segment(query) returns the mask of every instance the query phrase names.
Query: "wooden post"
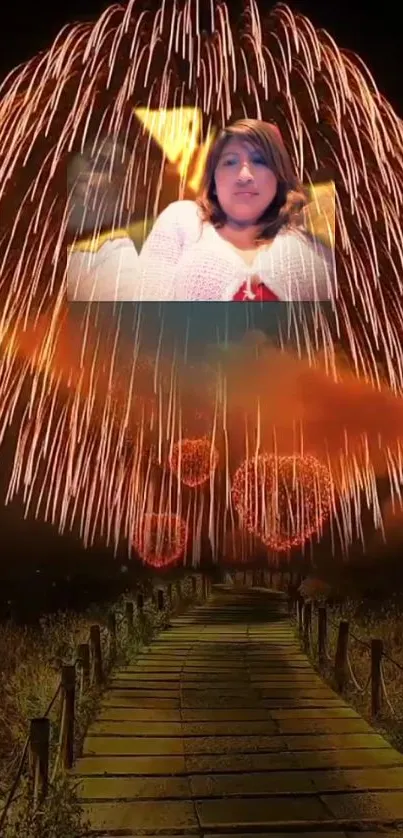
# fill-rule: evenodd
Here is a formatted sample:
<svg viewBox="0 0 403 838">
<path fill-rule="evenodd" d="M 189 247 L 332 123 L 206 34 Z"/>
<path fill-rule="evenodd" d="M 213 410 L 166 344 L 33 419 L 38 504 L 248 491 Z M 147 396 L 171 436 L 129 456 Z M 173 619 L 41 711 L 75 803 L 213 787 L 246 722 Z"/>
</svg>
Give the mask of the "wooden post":
<svg viewBox="0 0 403 838">
<path fill-rule="evenodd" d="M 308 649 L 309 647 L 311 627 L 312 617 L 312 601 L 306 601 L 303 608 L 303 635 L 305 648 Z"/>
<path fill-rule="evenodd" d="M 167 595 L 168 603 L 169 607 L 172 607 L 173 597 L 173 588 L 172 583 L 168 583 L 167 590 Z"/>
<path fill-rule="evenodd" d="M 318 651 L 319 665 L 324 666 L 326 662 L 326 654 L 327 632 L 327 610 L 325 605 L 320 605 L 318 609 Z"/>
<path fill-rule="evenodd" d="M 144 633 L 146 624 L 146 620 L 144 608 L 145 605 L 143 592 L 138 592 L 136 598 L 136 607 L 138 626 L 140 634 L 143 638 Z"/>
<path fill-rule="evenodd" d="M 32 778 L 33 792 L 33 798 L 35 804 L 46 797 L 48 792 L 49 776 L 49 754 L 50 732 L 50 720 L 47 718 L 36 718 L 31 720 L 30 725 L 29 757 L 30 773 Z"/>
<path fill-rule="evenodd" d="M 112 610 L 108 615 L 109 644 L 109 650 L 110 660 L 113 661 L 116 656 L 117 640 L 117 636 L 116 615 Z"/>
<path fill-rule="evenodd" d="M 345 684 L 347 672 L 347 659 L 348 645 L 349 623 L 345 620 L 341 620 L 339 626 L 335 659 L 335 678 L 337 687 L 339 691 L 343 690 Z"/>
<path fill-rule="evenodd" d="M 80 700 L 89 687 L 90 681 L 90 645 L 84 642 L 83 644 L 79 644 L 78 649 L 77 657 L 80 670 L 80 690 L 79 694 Z"/>
<path fill-rule="evenodd" d="M 295 613 L 298 630 L 300 630 L 300 595 L 297 593 L 295 597 Z"/>
<path fill-rule="evenodd" d="M 381 667 L 383 651 L 383 643 L 382 639 L 371 639 L 371 713 L 373 718 L 375 718 L 379 715 L 381 708 L 382 696 L 381 673 Z"/>
<path fill-rule="evenodd" d="M 129 638 L 133 635 L 134 627 L 134 606 L 132 601 L 127 601 L 125 604 L 125 614 L 127 629 L 127 634 Z"/>
<path fill-rule="evenodd" d="M 182 581 L 178 580 L 175 585 L 176 590 L 176 594 L 178 602 L 179 603 L 181 602 L 182 598 L 182 589 L 181 582 Z"/>
<path fill-rule="evenodd" d="M 94 625 L 90 627 L 90 649 L 92 672 L 91 684 L 100 685 L 103 679 L 102 659 L 101 642 L 100 629 L 99 625 Z"/>
<path fill-rule="evenodd" d="M 70 665 L 62 666 L 62 676 L 61 680 L 63 711 L 63 723 L 61 735 L 61 763 L 65 769 L 72 769 L 74 758 L 74 736 L 75 714 L 75 680 L 76 676 L 75 667 Z"/>
<path fill-rule="evenodd" d="M 295 606 L 295 598 L 292 591 L 289 589 L 287 593 L 287 597 L 288 611 L 291 616 L 294 614 Z"/>
<path fill-rule="evenodd" d="M 297 620 L 298 628 L 299 632 L 302 632 L 303 626 L 303 599 L 301 595 L 297 595 Z"/>
<path fill-rule="evenodd" d="M 164 604 L 165 606 L 164 599 L 164 592 L 162 589 L 158 589 L 157 592 L 157 608 L 160 613 L 164 610 Z"/>
<path fill-rule="evenodd" d="M 192 576 L 192 598 L 195 599 L 197 595 L 197 580 L 196 576 Z"/>
</svg>

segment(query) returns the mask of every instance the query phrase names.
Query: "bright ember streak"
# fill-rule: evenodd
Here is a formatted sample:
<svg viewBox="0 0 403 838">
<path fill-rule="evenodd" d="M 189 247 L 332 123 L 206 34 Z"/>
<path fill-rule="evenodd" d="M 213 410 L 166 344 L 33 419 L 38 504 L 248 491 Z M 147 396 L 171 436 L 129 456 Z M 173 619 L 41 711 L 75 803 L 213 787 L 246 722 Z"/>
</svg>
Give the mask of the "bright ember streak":
<svg viewBox="0 0 403 838">
<path fill-rule="evenodd" d="M 211 131 L 243 114 L 278 122 L 301 180 L 309 183 L 313 170 L 326 170 L 336 182 L 337 226 L 336 242 L 339 295 L 331 324 L 321 309 L 309 316 L 297 306 L 290 307 L 288 333 L 282 334 L 283 345 L 291 339 L 315 371 L 319 354 L 330 377 L 338 381 L 337 346 L 343 345 L 355 374 L 381 391 L 382 381 L 395 393 L 403 392 L 402 232 L 403 125 L 360 61 L 341 51 L 326 32 L 317 32 L 306 18 L 281 5 L 262 20 L 253 0 L 247 3 L 243 29 L 231 26 L 227 5 L 210 4 L 215 36 L 198 32 L 196 5 L 189 1 L 181 8 L 163 3 L 156 15 L 138 12 L 136 2 L 107 9 L 95 24 L 81 23 L 64 29 L 47 52 L 12 72 L 2 85 L 0 107 L 0 274 L 1 280 L 0 441 L 13 421 L 19 427 L 7 500 L 23 493 L 25 509 L 54 523 L 61 531 L 77 526 L 86 545 L 100 536 L 116 549 L 123 539 L 131 546 L 135 523 L 144 511 L 144 497 L 151 498 L 146 514 L 158 514 L 161 498 L 168 497 L 168 512 L 192 521 L 194 552 L 206 525 L 215 556 L 219 554 L 224 517 L 232 519 L 231 478 L 240 462 L 255 452 L 256 437 L 265 429 L 259 407 L 255 408 L 236 460 L 229 385 L 220 365 L 201 384 L 201 414 L 206 427 L 184 428 L 184 412 L 191 416 L 192 397 L 180 382 L 184 358 L 166 353 L 163 331 L 152 357 L 141 349 L 142 306 L 133 306 L 134 340 L 121 369 L 120 351 L 121 315 L 116 306 L 107 325 L 98 306 L 76 310 L 74 328 L 70 332 L 65 312 L 66 155 L 82 147 L 87 137 L 102 131 L 127 138 L 127 194 L 136 217 L 153 217 L 160 211 L 167 149 L 154 161 L 146 114 L 192 109 L 205 115 L 202 136 L 193 137 L 188 149 L 169 149 L 170 162 L 177 167 L 177 198 L 198 185 L 201 160 Z M 331 463 L 323 455 L 341 502 L 337 529 L 346 547 L 359 524 L 362 496 L 380 522 L 374 458 L 382 454 L 393 494 L 399 495 L 403 474 L 397 399 L 390 415 L 398 430 L 377 441 L 363 427 L 358 448 L 347 423 L 339 426 L 344 439 Z M 205 438 L 221 459 L 193 503 L 172 485 L 172 473 L 163 465 L 159 498 L 155 498 L 155 458 L 188 440 Z M 299 437 L 291 453 L 304 456 L 307 429 L 298 417 Z M 276 422 L 272 422 L 273 447 L 263 449 L 276 455 Z"/>
</svg>

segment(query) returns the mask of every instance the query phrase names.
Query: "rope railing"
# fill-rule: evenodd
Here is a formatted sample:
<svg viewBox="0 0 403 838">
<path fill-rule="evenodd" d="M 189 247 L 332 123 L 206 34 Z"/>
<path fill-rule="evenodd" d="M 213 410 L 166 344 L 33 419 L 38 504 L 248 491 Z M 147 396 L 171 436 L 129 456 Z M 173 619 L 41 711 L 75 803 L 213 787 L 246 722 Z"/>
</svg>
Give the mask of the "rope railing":
<svg viewBox="0 0 403 838">
<path fill-rule="evenodd" d="M 380 672 L 380 677 L 383 696 L 391 714 L 395 721 L 400 723 L 403 722 L 403 706 L 401 707 L 400 714 L 396 707 L 393 703 L 390 697 L 388 689 L 386 684 L 384 672 L 384 660 L 398 667 L 399 671 L 403 671 L 403 667 L 399 663 L 395 661 L 387 655 L 384 655 L 381 661 Z M 401 692 L 402 699 L 403 697 L 403 689 Z"/>
<path fill-rule="evenodd" d="M 386 705 L 395 720 L 401 720 L 391 698 L 387 687 L 384 668 L 386 662 L 396 667 L 402 673 L 403 665 L 390 656 L 384 649 L 382 638 L 373 638 L 369 641 L 363 639 L 351 630 L 349 621 L 342 618 L 335 620 L 329 612 L 330 608 L 323 603 L 316 608 L 316 621 L 313 618 L 313 606 L 311 600 L 306 600 L 298 593 L 293 593 L 290 597 L 290 612 L 296 622 L 304 650 L 318 661 L 320 669 L 330 670 L 338 690 L 342 693 L 349 684 L 363 697 L 369 694 L 372 719 L 378 717 Z M 350 651 L 351 640 L 358 644 L 369 653 L 369 672 L 368 677 L 362 684 L 353 664 Z M 333 628 L 337 646 L 331 651 L 329 647 L 329 626 Z M 316 622 L 316 633 L 313 629 Z"/>
<path fill-rule="evenodd" d="M 372 718 L 380 715 L 385 704 L 397 722 L 403 722 L 403 683 L 400 693 L 402 697 L 402 718 L 394 704 L 387 687 L 384 669 L 386 662 L 394 666 L 403 674 L 403 665 L 390 656 L 383 648 L 383 641 L 377 637 L 367 641 L 351 630 L 350 623 L 341 616 L 339 620 L 333 618 L 328 606 L 321 604 L 316 608 L 317 630 L 314 630 L 313 609 L 312 602 L 301 595 L 298 585 L 292 584 L 292 574 L 287 573 L 288 584 L 283 585 L 283 590 L 288 592 L 289 615 L 297 622 L 299 634 L 306 652 L 319 662 L 320 668 L 330 670 L 340 692 L 350 683 L 362 698 L 369 696 Z M 362 683 L 355 669 L 350 652 L 351 641 L 361 646 L 369 654 L 369 675 Z M 266 573 L 262 571 L 245 571 L 242 575 L 244 584 L 267 587 L 265 579 Z M 330 648 L 330 638 L 329 625 L 332 629 L 336 641 L 335 648 Z"/>
<path fill-rule="evenodd" d="M 349 674 L 355 688 L 362 696 L 366 694 L 371 683 L 371 671 L 369 674 L 366 683 L 363 685 L 359 683 L 358 678 L 355 673 L 352 664 L 350 655 L 347 649 L 347 662 Z"/>
<path fill-rule="evenodd" d="M 107 674 L 112 671 L 116 658 L 119 631 L 125 627 L 128 638 L 134 637 L 137 627 L 142 640 L 146 626 L 146 611 L 147 603 L 143 592 L 138 592 L 135 605 L 132 600 L 126 600 L 124 612 L 119 618 L 114 611 L 109 612 L 107 625 L 91 625 L 88 643 L 80 643 L 73 664 L 61 666 L 61 680 L 42 717 L 31 719 L 29 733 L 24 744 L 16 773 L 0 814 L 0 834 L 11 808 L 26 792 L 16 795 L 22 779 L 27 773 L 27 760 L 29 763 L 29 775 L 33 806 L 37 807 L 47 796 L 49 786 L 54 783 L 59 772 L 73 768 L 75 756 L 75 730 L 78 710 L 88 690 L 100 690 L 105 683 Z M 211 579 L 204 574 L 188 574 L 193 581 L 191 597 L 185 597 L 181 579 L 175 583 L 175 595 L 172 583 L 156 588 L 156 597 L 152 596 L 151 603 L 156 609 L 160 619 L 156 630 L 169 627 L 169 616 L 180 604 L 199 598 L 208 599 L 211 593 Z M 51 731 L 50 714 L 59 698 L 61 702 L 57 742 L 53 757 L 53 766 L 50 765 L 51 747 Z M 198 593 L 196 576 L 201 579 L 201 593 Z"/>
</svg>

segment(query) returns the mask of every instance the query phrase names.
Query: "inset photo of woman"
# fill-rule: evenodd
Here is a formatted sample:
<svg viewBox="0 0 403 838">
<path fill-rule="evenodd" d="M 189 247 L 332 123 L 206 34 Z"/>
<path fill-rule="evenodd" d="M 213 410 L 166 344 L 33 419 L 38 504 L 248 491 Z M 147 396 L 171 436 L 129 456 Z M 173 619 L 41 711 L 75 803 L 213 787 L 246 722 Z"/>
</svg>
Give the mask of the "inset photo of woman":
<svg viewBox="0 0 403 838">
<path fill-rule="evenodd" d="M 68 266 L 68 295 L 70 300 L 152 302 L 238 302 L 247 301 L 312 302 L 331 301 L 336 297 L 334 244 L 335 208 L 334 184 L 328 182 L 313 190 L 299 181 L 279 129 L 275 124 L 253 119 L 241 119 L 216 134 L 209 146 L 200 180 L 198 194 L 169 202 L 156 218 L 138 252 L 131 236 L 129 220 L 122 226 L 122 200 L 121 195 L 124 172 L 116 163 L 119 153 L 115 151 L 115 164 L 107 169 L 102 161 L 91 174 L 79 171 L 77 181 L 90 194 L 88 183 L 92 179 L 99 196 L 98 203 L 110 228 L 100 225 L 101 233 L 94 237 L 95 245 L 79 239 L 70 250 Z M 120 208 L 115 214 L 115 228 L 111 226 L 112 203 Z M 89 221 L 96 222 L 93 209 Z"/>
</svg>

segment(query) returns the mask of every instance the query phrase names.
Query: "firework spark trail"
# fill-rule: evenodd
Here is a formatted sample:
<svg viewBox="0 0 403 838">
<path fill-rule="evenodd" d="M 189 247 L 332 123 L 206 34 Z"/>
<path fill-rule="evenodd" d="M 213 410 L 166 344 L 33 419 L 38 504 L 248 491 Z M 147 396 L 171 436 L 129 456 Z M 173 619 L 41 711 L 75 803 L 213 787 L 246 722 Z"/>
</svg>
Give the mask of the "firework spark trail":
<svg viewBox="0 0 403 838">
<path fill-rule="evenodd" d="M 398 222 L 402 208 L 403 126 L 360 61 L 343 53 L 325 32 L 316 32 L 310 22 L 281 5 L 262 22 L 253 1 L 248 6 L 243 33 L 232 31 L 226 5 L 211 10 L 217 32 L 213 39 L 197 32 L 191 3 L 170 15 L 164 5 L 153 21 L 148 14 L 138 15 L 135 2 L 106 10 L 96 24 L 81 24 L 64 29 L 48 52 L 11 74 L 2 86 L 0 106 L 0 215 L 8 220 L 7 240 L 0 254 L 3 303 L 1 334 L 5 354 L 0 369 L 2 437 L 24 392 L 29 404 L 23 415 L 9 497 L 25 484 L 27 504 L 32 504 L 39 473 L 37 458 L 49 457 L 47 475 L 58 474 L 53 500 L 50 484 L 45 515 L 65 529 L 81 517 L 81 532 L 88 543 L 100 529 L 116 545 L 119 538 L 132 532 L 143 487 L 140 463 L 126 457 L 125 440 L 131 428 L 134 448 L 146 444 L 150 429 L 157 429 L 158 457 L 181 441 L 175 362 L 168 362 L 164 378 L 159 371 L 161 347 L 154 364 L 154 393 L 133 410 L 139 389 L 137 337 L 122 390 L 112 398 L 108 392 L 119 362 L 116 352 L 119 324 L 103 346 L 89 315 L 83 315 L 78 345 L 72 353 L 63 316 L 66 215 L 65 200 L 65 161 L 69 150 L 81 148 L 87 137 L 108 131 L 125 137 L 128 154 L 126 193 L 145 216 L 159 210 L 166 154 L 158 167 L 151 158 L 151 136 L 146 137 L 132 110 L 140 89 L 146 91 L 145 109 L 203 106 L 208 126 L 226 122 L 241 112 L 278 121 L 300 176 L 309 182 L 313 169 L 324 166 L 333 171 L 337 187 L 339 296 L 333 329 L 319 310 L 313 335 L 301 311 L 292 311 L 289 331 L 294 333 L 299 352 L 314 368 L 321 350 L 327 370 L 336 378 L 334 338 L 342 335 L 357 373 L 381 387 L 378 360 L 392 390 L 403 389 L 402 338 L 402 290 L 403 234 Z M 348 453 L 332 459 L 347 498 L 340 529 L 349 534 L 360 503 L 356 485 L 362 485 L 377 510 L 374 470 L 381 468 L 372 431 L 366 435 L 364 427 L 358 453 L 355 434 Z M 222 400 L 218 390 L 209 407 L 219 404 L 218 435 L 225 436 L 225 491 L 228 504 L 234 440 L 233 418 L 227 427 L 228 391 L 225 383 Z M 393 407 L 391 422 L 383 441 L 391 481 L 398 486 L 402 474 L 400 449 L 396 456 L 398 410 Z M 81 355 L 77 365 L 71 356 L 69 371 L 60 351 L 64 335 L 70 356 Z M 210 504 L 210 532 L 218 532 L 219 524 L 212 507 L 221 508 L 219 500 Z M 180 163 L 179 196 L 183 191 L 188 163 Z M 35 352 L 28 362 L 30 333 L 36 328 Z M 37 318 L 47 307 L 48 312 L 41 338 Z M 64 410 L 55 412 L 56 393 L 65 404 Z M 41 443 L 42 428 L 48 427 L 47 442 Z M 341 424 L 348 437 L 352 424 Z M 244 439 L 241 460 L 249 443 Z"/>
<path fill-rule="evenodd" d="M 34 501 L 35 490 L 41 486 L 35 512 L 63 528 L 72 528 L 79 508 L 81 516 L 80 532 L 85 544 L 94 543 L 97 536 L 104 536 L 110 544 L 113 531 L 115 550 L 122 537 L 122 483 L 128 474 L 136 491 L 123 496 L 126 501 L 130 498 L 130 507 L 123 533 L 129 539 L 141 508 L 141 500 L 152 487 L 148 479 L 142 483 L 140 460 L 135 468 L 132 452 L 137 436 L 141 441 L 137 446 L 143 453 L 150 431 L 154 406 L 150 399 L 142 398 L 145 383 L 147 390 L 155 365 L 148 358 L 138 358 L 137 393 L 131 405 L 128 400 L 131 390 L 124 381 L 123 391 L 117 388 L 114 409 L 111 409 L 113 386 L 114 363 L 108 364 L 110 355 L 104 345 L 102 354 L 98 341 L 98 366 L 86 366 L 84 358 L 80 367 L 81 347 L 73 330 L 59 330 L 59 342 L 53 346 L 52 362 L 46 357 L 39 363 L 41 335 L 47 324 L 39 323 L 33 333 L 25 332 L 17 347 L 21 357 L 30 359 L 26 373 L 35 376 L 35 409 L 28 420 L 31 404 L 26 407 L 23 424 L 24 430 L 17 443 L 14 468 L 6 501 L 10 500 L 20 488 L 25 487 L 25 508 L 28 513 Z M 160 405 L 160 413 L 165 422 L 165 433 L 162 425 L 156 429 L 159 436 L 168 440 L 168 450 L 177 438 L 174 386 L 174 366 L 157 355 L 155 366 L 161 372 L 169 373 L 170 387 Z M 64 405 L 58 418 L 54 415 L 58 397 Z M 52 429 L 52 440 L 43 437 L 42 428 Z M 169 469 L 168 500 L 172 495 L 172 473 Z M 91 350 L 94 332 L 87 340 L 87 351 Z M 159 505 L 163 503 L 166 493 L 161 491 Z M 161 389 L 157 378 L 157 389 L 161 398 Z M 7 427 L 9 417 L 6 412 L 4 422 Z M 129 367 L 130 376 L 133 377 L 133 367 Z M 122 423 L 122 413 L 128 420 Z"/>
<path fill-rule="evenodd" d="M 81 512 L 80 532 L 86 544 L 93 544 L 100 535 L 116 549 L 123 538 L 129 541 L 142 525 L 143 514 L 153 514 L 152 502 L 159 508 L 163 536 L 165 512 L 194 520 L 193 552 L 196 560 L 199 555 L 205 493 L 183 505 L 182 491 L 174 490 L 173 471 L 183 487 L 210 474 L 209 531 L 218 555 L 222 549 L 221 516 L 235 526 L 230 496 L 232 476 L 245 456 L 258 457 L 261 451 L 278 455 L 314 453 L 327 465 L 337 496 L 343 498 L 337 524 L 345 551 L 356 533 L 361 512 L 361 494 L 373 508 L 375 521 L 380 525 L 375 473 L 387 474 L 397 487 L 402 481 L 402 459 L 398 441 L 403 422 L 403 406 L 400 399 L 386 389 L 382 392 L 358 380 L 352 373 L 339 368 L 337 385 L 324 371 L 273 347 L 253 332 L 243 343 L 209 350 L 209 387 L 203 390 L 204 358 L 192 367 L 161 355 L 161 339 L 156 335 L 155 365 L 150 358 L 144 368 L 140 351 L 141 331 L 136 329 L 138 344 L 135 348 L 138 368 L 149 376 L 157 365 L 158 373 L 152 383 L 159 396 L 159 421 L 152 431 L 152 414 L 156 407 L 148 400 L 141 399 L 142 381 L 137 377 L 139 416 L 126 399 L 131 390 L 123 376 L 112 411 L 113 373 L 133 377 L 133 366 L 114 363 L 111 370 L 107 339 L 97 358 L 100 375 L 94 380 L 95 368 L 72 387 L 71 374 L 80 366 L 73 353 L 80 354 L 81 347 L 72 330 L 59 330 L 59 342 L 53 347 L 54 385 L 46 384 L 53 367 L 46 363 L 39 378 L 37 366 L 33 365 L 36 384 L 36 409 L 17 445 L 10 497 L 25 485 L 27 511 L 32 503 L 37 485 L 42 487 L 35 512 L 64 528 L 73 527 L 79 508 Z M 207 420 L 206 435 L 194 440 L 189 446 L 198 454 L 194 463 L 183 433 L 183 416 L 194 413 L 192 382 L 196 379 L 204 397 L 198 401 Z M 226 501 L 221 507 L 214 476 L 217 466 L 221 469 L 218 483 L 223 482 Z M 32 338 L 21 343 L 20 351 L 30 356 L 33 350 Z M 64 407 L 56 420 L 55 409 L 57 389 Z M 302 491 L 295 515 L 302 521 L 304 504 Z M 87 347 L 92 347 L 98 331 L 88 331 Z M 153 464 L 163 469 L 162 481 L 153 475 Z M 52 428 L 52 442 L 43 438 L 43 428 Z M 271 383 L 269 404 L 264 397 L 268 379 Z M 152 456 L 150 446 L 153 440 L 158 456 Z M 89 401 L 98 409 L 87 410 Z M 258 491 L 252 482 L 248 492 Z M 125 356 L 114 347 L 120 359 Z"/>
</svg>

